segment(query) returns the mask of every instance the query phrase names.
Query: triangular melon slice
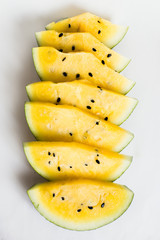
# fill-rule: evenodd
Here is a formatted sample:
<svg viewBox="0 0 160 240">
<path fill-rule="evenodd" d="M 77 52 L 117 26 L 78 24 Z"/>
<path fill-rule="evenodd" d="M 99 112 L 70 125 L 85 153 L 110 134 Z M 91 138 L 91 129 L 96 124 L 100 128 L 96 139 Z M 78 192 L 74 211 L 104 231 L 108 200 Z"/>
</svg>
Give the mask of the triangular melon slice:
<svg viewBox="0 0 160 240">
<path fill-rule="evenodd" d="M 98 116 L 103 119 L 107 119 L 114 124 L 119 125 L 126 120 L 133 110 L 137 104 L 137 100 L 114 92 L 108 91 L 104 89 L 100 89 L 93 85 L 89 82 L 84 80 L 79 80 L 77 81 L 58 83 L 56 84 L 52 82 L 38 82 L 30 84 L 26 88 L 28 96 L 31 101 L 50 102 L 56 104 L 70 105 L 75 106 L 81 109 L 97 115 Z M 90 109 L 86 108 L 90 105 Z"/>
<path fill-rule="evenodd" d="M 29 142 L 24 144 L 24 150 L 27 158 L 32 167 L 37 171 L 40 175 L 49 180 L 61 179 L 72 178 L 86 178 L 113 181 L 122 175 L 130 165 L 132 160 L 132 157 L 108 151 L 101 149 L 95 149 L 94 147 L 74 142 Z"/>
<path fill-rule="evenodd" d="M 119 127 L 97 117 L 93 115 L 83 111 L 75 107 L 64 105 L 55 105 L 50 103 L 30 102 L 25 104 L 25 112 L 27 121 L 30 128 L 35 137 L 39 140 L 46 141 L 65 141 L 69 142 L 73 141 L 95 146 L 96 147 L 105 148 L 109 150 L 118 152 L 122 150 L 133 138 L 133 134 Z"/>
<path fill-rule="evenodd" d="M 62 20 L 57 22 L 53 22 L 47 25 L 46 28 L 48 30 L 55 30 L 59 32 L 88 32 L 95 36 L 98 39 L 105 44 L 110 48 L 111 48 L 118 44 L 123 38 L 127 32 L 128 31 L 128 27 L 112 24 L 111 22 L 92 14 L 88 12 L 80 15 Z"/>
<path fill-rule="evenodd" d="M 41 47 L 37 48 L 33 48 L 33 58 L 36 70 L 41 80 L 57 82 L 65 82 L 75 80 L 75 78 L 80 79 L 86 79 L 98 86 L 106 88 L 120 93 L 125 94 L 134 86 L 135 82 L 131 81 L 120 74 L 111 69 L 105 65 L 103 65 L 99 59 L 98 59 L 91 53 L 78 52 L 74 53 L 62 53 L 54 48 L 50 47 Z"/>
<path fill-rule="evenodd" d="M 73 33 L 59 33 L 53 30 L 50 31 L 46 31 L 38 32 L 36 34 L 36 38 L 39 46 L 50 46 L 55 48 L 62 52 L 75 52 L 79 51 L 90 52 L 94 54 L 102 63 L 102 64 L 106 64 L 109 67 L 118 72 L 121 72 L 129 63 L 130 61 L 131 60 L 121 55 L 110 49 L 89 33 L 83 33 L 79 32 Z"/>
<path fill-rule="evenodd" d="M 102 182 L 98 181 L 86 180 L 82 179 L 82 180 L 69 180 L 53 182 L 49 182 L 35 185 L 27 191 L 30 198 L 35 207 L 39 212 L 43 216 L 48 220 L 60 226 L 68 229 L 77 230 L 88 230 L 95 229 L 102 226 L 107 224 L 113 221 L 123 214 L 127 209 L 131 203 L 134 195 L 132 191 L 125 186 L 120 185 L 108 182 Z"/>
</svg>

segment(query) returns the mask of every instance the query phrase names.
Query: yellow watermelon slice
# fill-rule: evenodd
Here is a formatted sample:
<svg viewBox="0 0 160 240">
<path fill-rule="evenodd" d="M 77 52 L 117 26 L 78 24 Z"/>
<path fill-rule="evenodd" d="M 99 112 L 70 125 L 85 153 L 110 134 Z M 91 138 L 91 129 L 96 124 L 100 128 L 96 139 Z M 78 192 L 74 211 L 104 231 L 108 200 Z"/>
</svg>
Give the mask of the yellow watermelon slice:
<svg viewBox="0 0 160 240">
<path fill-rule="evenodd" d="M 29 189 L 28 192 L 29 197 L 34 205 L 41 215 L 51 222 L 55 223 L 55 224 L 68 229 L 77 230 L 88 230 L 95 229 L 102 226 L 107 224 L 113 221 L 123 214 L 127 209 L 131 203 L 133 198 L 133 192 L 124 186 L 108 182 L 103 182 L 81 179 L 83 180 L 72 180 L 49 182 L 36 185 Z"/>
<path fill-rule="evenodd" d="M 77 16 L 65 19 L 57 22 L 53 22 L 47 25 L 46 28 L 48 30 L 55 30 L 58 32 L 88 32 L 90 33 L 110 48 L 112 48 L 120 42 L 128 31 L 128 27 L 116 25 L 117 24 L 112 24 L 111 22 L 92 14 L 88 12 L 87 12 Z"/>
<path fill-rule="evenodd" d="M 102 63 L 102 64 L 106 64 L 109 67 L 118 72 L 120 72 L 129 64 L 130 60 L 130 59 L 127 58 L 110 49 L 89 33 L 83 33 L 79 32 L 73 33 L 59 33 L 53 30 L 49 31 L 36 32 L 36 38 L 39 46 L 50 46 L 55 48 L 62 52 L 78 52 L 76 51 L 90 52 L 94 54 Z M 59 38 L 60 34 L 64 34 L 61 37 L 60 36 Z"/>
<path fill-rule="evenodd" d="M 98 86 L 101 87 L 124 94 L 131 90 L 135 83 L 116 72 L 105 65 L 91 53 L 80 52 L 70 53 L 62 53 L 54 48 L 50 47 L 40 47 L 38 48 L 33 48 L 33 58 L 36 70 L 41 80 L 57 82 L 65 82 L 72 81 L 76 79 L 86 79 Z"/>
<path fill-rule="evenodd" d="M 109 150 L 118 152 L 122 150 L 133 138 L 133 134 L 119 127 L 104 120 L 99 119 L 98 117 L 83 111 L 75 107 L 70 106 L 66 105 L 55 105 L 50 103 L 30 102 L 25 104 L 25 112 L 27 121 L 30 128 L 35 137 L 39 140 L 44 141 L 64 141 L 71 142 L 73 141 L 83 143 L 97 147 L 104 148 Z"/>
<path fill-rule="evenodd" d="M 24 150 L 27 158 L 32 167 L 37 171 L 40 175 L 49 180 L 61 179 L 72 178 L 82 178 L 97 179 L 102 180 L 113 181 L 122 175 L 123 172 L 131 165 L 132 157 L 108 151 L 101 149 L 95 149 L 94 147 L 74 142 L 29 142 L 24 144 Z"/>
<path fill-rule="evenodd" d="M 87 81 L 79 80 L 78 81 L 66 82 L 56 84 L 52 82 L 38 82 L 28 85 L 26 89 L 28 96 L 31 101 L 44 102 L 50 102 L 55 104 L 70 105 L 75 106 L 85 111 L 95 114 L 99 117 L 103 119 L 107 119 L 114 124 L 119 125 L 127 119 L 132 112 L 136 106 L 138 101 L 135 99 L 103 89 L 100 89 L 94 86 Z M 90 106 L 91 108 L 89 109 L 85 106 Z"/>
</svg>

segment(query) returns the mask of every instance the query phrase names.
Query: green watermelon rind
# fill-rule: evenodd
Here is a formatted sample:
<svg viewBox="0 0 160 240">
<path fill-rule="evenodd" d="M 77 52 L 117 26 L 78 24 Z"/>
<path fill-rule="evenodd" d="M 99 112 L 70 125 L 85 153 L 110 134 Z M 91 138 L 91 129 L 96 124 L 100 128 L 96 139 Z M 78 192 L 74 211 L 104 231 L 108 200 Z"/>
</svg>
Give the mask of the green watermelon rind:
<svg viewBox="0 0 160 240">
<path fill-rule="evenodd" d="M 110 47 L 112 49 L 113 48 L 121 42 L 127 33 L 129 29 L 129 25 L 128 27 L 127 25 L 126 30 L 122 36 L 114 45 Z"/>
<path fill-rule="evenodd" d="M 127 63 L 121 68 L 116 72 L 120 73 L 128 66 L 132 59 L 128 59 Z"/>
<path fill-rule="evenodd" d="M 134 197 L 134 193 L 129 188 L 124 185 L 122 186 L 128 190 L 130 192 L 131 196 L 127 205 L 119 215 L 114 218 L 110 221 L 106 223 L 104 223 L 96 227 L 92 228 L 91 227 L 84 229 L 80 229 L 67 227 L 63 224 L 57 223 L 56 221 L 52 221 L 52 220 L 45 216 L 43 212 L 39 210 L 39 204 L 38 204 L 34 201 L 33 200 L 30 193 L 30 189 L 31 190 L 37 185 L 32 186 L 29 190 L 27 190 L 28 197 L 29 195 L 30 200 L 35 208 L 39 213 L 42 216 L 51 223 L 62 228 L 74 231 L 80 231 L 78 232 L 85 231 L 89 231 L 94 230 L 107 225 L 115 221 L 116 220 L 125 213 L 130 206 L 132 202 Z"/>
<path fill-rule="evenodd" d="M 108 181 L 113 182 L 122 176 L 125 172 L 130 166 L 132 162 L 133 158 L 132 156 L 125 156 L 124 160 L 126 160 L 125 163 L 127 164 L 122 164 L 122 166 L 117 170 L 118 171 L 114 173 L 114 177 L 109 177 L 109 179 L 105 179 L 102 181 Z M 23 145 L 24 152 L 27 160 L 31 166 L 35 171 L 36 172 L 45 179 L 49 181 L 53 181 L 58 179 L 56 177 L 51 179 L 46 176 L 48 175 L 44 173 L 42 169 L 41 171 L 36 165 L 35 163 L 34 165 L 34 161 L 31 160 L 32 157 L 27 153 L 27 142 L 24 142 Z M 101 179 L 96 178 L 95 179 L 99 180 Z M 86 172 L 86 176 L 87 178 L 87 174 Z M 69 177 L 66 178 L 69 179 Z M 79 177 L 82 178 L 84 177 Z M 91 178 L 92 179 L 93 181 L 93 178 Z"/>
<path fill-rule="evenodd" d="M 119 126 L 125 122 L 130 116 L 131 115 L 138 104 L 139 103 L 138 99 L 134 98 L 135 102 L 135 104 L 128 115 L 127 116 L 123 121 L 118 124 L 118 126 Z"/>
</svg>

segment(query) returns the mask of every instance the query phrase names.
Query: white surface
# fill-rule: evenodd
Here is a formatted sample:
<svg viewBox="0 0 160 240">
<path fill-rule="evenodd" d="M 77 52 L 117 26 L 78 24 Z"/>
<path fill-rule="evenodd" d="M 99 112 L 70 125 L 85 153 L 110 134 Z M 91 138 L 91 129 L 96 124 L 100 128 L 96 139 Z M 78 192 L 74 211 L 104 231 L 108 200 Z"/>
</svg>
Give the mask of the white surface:
<svg viewBox="0 0 160 240">
<path fill-rule="evenodd" d="M 1 31 L 0 44 L 1 48 L 0 67 L 0 97 L 1 107 L 0 118 L 1 134 L 0 143 L 1 149 L 0 178 L 0 239 L 7 240 L 45 240 L 57 239 L 62 240 L 81 239 L 90 240 L 160 240 L 159 222 L 160 208 L 160 170 L 159 147 L 160 129 L 159 125 L 160 121 L 160 78 L 159 80 L 160 58 L 160 4 L 159 0 L 136 0 L 132 1 L 124 0 L 69 0 L 46 1 L 30 0 L 25 1 L 17 0 L 12 1 L 6 0 L 1 2 L 0 27 Z M 123 126 L 134 133 L 135 137 L 131 144 L 122 152 L 134 155 L 133 163 L 127 171 L 117 182 L 124 184 L 131 188 L 135 193 L 134 201 L 126 213 L 113 223 L 97 230 L 86 232 L 76 232 L 63 229 L 52 224 L 43 218 L 33 207 L 26 193 L 26 191 L 30 186 L 44 180 L 33 171 L 26 159 L 23 152 L 22 142 L 34 139 L 29 131 L 25 121 L 24 110 L 24 103 L 27 99 L 25 91 L 25 84 L 38 80 L 32 61 L 31 48 L 36 45 L 34 32 L 42 30 L 46 24 L 62 17 L 75 15 L 85 11 L 90 11 L 98 15 L 110 19 L 112 22 L 131 26 L 124 40 L 114 49 L 127 56 L 132 58 L 132 61 L 124 72 L 127 77 L 134 80 L 138 83 L 128 95 L 139 98 L 139 105 L 131 116 Z"/>
</svg>

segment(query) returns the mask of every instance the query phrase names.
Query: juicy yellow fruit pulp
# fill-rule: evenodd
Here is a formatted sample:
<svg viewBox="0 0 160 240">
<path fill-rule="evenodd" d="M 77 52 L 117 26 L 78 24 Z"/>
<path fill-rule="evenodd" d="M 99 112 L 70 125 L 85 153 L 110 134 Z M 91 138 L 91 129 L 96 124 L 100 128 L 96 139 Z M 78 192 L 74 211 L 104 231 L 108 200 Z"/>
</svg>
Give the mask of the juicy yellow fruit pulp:
<svg viewBox="0 0 160 240">
<path fill-rule="evenodd" d="M 110 49 L 93 36 L 89 33 L 80 33 L 82 32 L 70 33 L 59 33 L 53 30 L 50 31 L 46 31 L 38 32 L 36 34 L 36 38 L 39 46 L 50 46 L 64 52 L 75 52 L 79 51 L 90 52 L 94 54 L 100 60 L 109 67 L 118 72 L 120 72 L 127 66 L 130 61 L 131 60 L 121 55 Z"/>
<path fill-rule="evenodd" d="M 116 72 L 105 65 L 102 64 L 100 60 L 96 58 L 93 54 L 89 53 L 80 52 L 72 53 L 62 53 L 51 47 L 41 47 L 37 48 L 33 48 L 33 58 L 36 70 L 42 80 L 57 82 L 65 82 L 75 80 L 75 78 L 82 79 L 86 79 L 93 83 L 97 85 L 120 93 L 125 94 L 133 87 L 135 83 Z"/>
<path fill-rule="evenodd" d="M 55 104 L 72 105 L 89 112 L 95 114 L 101 118 L 104 119 L 107 117 L 109 121 L 117 125 L 119 125 L 126 120 L 133 110 L 137 104 L 137 100 L 123 95 L 118 94 L 114 92 L 108 91 L 104 89 L 100 89 L 93 85 L 89 82 L 84 80 L 76 80 L 78 81 L 66 82 L 56 84 L 52 82 L 38 82 L 31 84 L 26 87 L 27 93 L 31 101 L 50 102 Z M 88 109 L 87 106 L 91 106 L 91 109 Z"/>
<path fill-rule="evenodd" d="M 111 48 L 118 44 L 123 38 L 128 30 L 128 27 L 121 26 L 114 24 L 111 23 L 111 22 L 92 14 L 87 12 L 80 15 L 62 20 L 57 22 L 53 22 L 47 25 L 46 28 L 48 30 L 55 30 L 58 32 L 88 32 L 95 36 L 98 39 L 105 44 L 110 48 Z"/>
<path fill-rule="evenodd" d="M 58 179 L 73 178 L 86 178 L 113 181 L 119 177 L 129 166 L 133 157 L 123 155 L 113 152 L 108 151 L 101 149 L 96 149 L 90 146 L 74 142 L 30 142 L 24 144 L 24 150 L 28 160 L 33 168 L 41 175 L 47 179 L 52 180 Z"/>
<path fill-rule="evenodd" d="M 133 196 L 133 192 L 126 187 L 117 184 L 106 182 L 108 183 L 103 182 L 87 180 L 77 180 L 53 182 L 49 182 L 37 185 L 28 190 L 28 194 L 32 202 L 37 210 L 46 218 L 50 221 L 56 224 L 69 229 L 78 230 L 87 230 L 97 228 L 115 220 L 117 218 L 128 208 L 132 200 Z"/>
<path fill-rule="evenodd" d="M 133 138 L 133 134 L 117 126 L 105 121 L 100 119 L 94 115 L 84 112 L 78 108 L 69 106 L 61 105 L 56 105 L 49 103 L 45 103 L 34 102 L 30 103 L 25 103 L 25 112 L 27 121 L 30 128 L 32 132 L 36 137 L 38 139 L 44 141 L 65 141 L 69 142 L 73 141 L 77 142 L 86 143 L 86 144 L 104 148 L 117 152 L 122 150 Z"/>
</svg>

